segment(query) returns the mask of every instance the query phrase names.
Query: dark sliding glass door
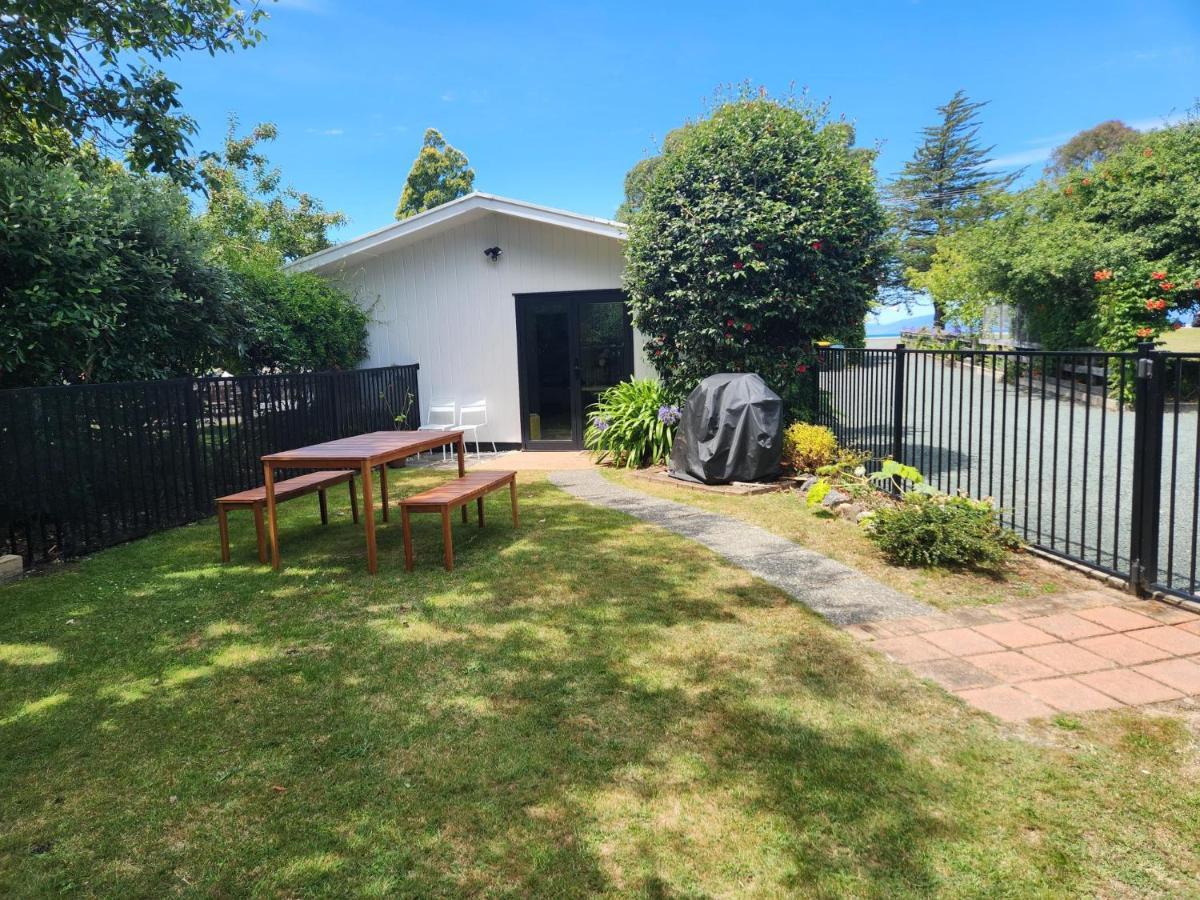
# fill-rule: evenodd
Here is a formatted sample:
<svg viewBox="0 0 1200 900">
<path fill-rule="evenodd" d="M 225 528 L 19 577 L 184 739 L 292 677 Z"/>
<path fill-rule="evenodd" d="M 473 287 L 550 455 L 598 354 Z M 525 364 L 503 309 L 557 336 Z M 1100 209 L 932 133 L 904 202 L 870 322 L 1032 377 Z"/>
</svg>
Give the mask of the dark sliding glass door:
<svg viewBox="0 0 1200 900">
<path fill-rule="evenodd" d="M 633 337 L 629 315 L 621 291 L 603 291 L 516 295 L 523 442 L 528 450 L 557 450 L 582 449 L 586 412 L 603 390 L 633 375 Z"/>
</svg>

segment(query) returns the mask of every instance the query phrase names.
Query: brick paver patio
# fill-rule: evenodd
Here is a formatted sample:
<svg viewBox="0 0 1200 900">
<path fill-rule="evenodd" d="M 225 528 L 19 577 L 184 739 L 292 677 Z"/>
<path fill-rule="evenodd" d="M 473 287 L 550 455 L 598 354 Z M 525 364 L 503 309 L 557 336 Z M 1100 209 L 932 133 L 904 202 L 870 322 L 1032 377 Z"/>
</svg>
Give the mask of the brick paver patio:
<svg viewBox="0 0 1200 900">
<path fill-rule="evenodd" d="M 892 660 L 937 683 L 969 703 L 1004 720 L 1015 722 L 1055 715 L 1179 701 L 1200 695 L 1200 615 L 1162 602 L 1132 599 L 1103 587 L 1079 593 L 915 617 L 848 625 L 846 630 Z"/>
</svg>

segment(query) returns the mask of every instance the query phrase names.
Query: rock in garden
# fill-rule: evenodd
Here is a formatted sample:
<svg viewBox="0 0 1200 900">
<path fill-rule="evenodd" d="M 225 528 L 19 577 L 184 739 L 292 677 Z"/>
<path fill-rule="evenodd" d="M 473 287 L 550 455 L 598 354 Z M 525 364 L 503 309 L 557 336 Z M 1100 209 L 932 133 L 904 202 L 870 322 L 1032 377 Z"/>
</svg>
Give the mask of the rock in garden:
<svg viewBox="0 0 1200 900">
<path fill-rule="evenodd" d="M 821 499 L 821 505 L 828 509 L 842 503 L 847 503 L 851 499 L 849 495 L 835 488 L 831 488 L 827 494 Z"/>
</svg>

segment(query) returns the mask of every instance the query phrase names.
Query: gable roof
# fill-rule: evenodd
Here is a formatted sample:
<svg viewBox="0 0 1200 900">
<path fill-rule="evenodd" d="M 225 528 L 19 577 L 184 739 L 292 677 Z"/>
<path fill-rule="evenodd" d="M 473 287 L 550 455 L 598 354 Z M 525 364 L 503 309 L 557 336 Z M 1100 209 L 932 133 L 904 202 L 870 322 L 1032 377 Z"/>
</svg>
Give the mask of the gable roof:
<svg viewBox="0 0 1200 900">
<path fill-rule="evenodd" d="M 480 192 L 472 193 L 348 241 L 325 249 L 287 264 L 284 269 L 297 272 L 307 271 L 322 272 L 335 268 L 354 258 L 369 258 L 491 213 L 495 213 L 557 226 L 619 240 L 626 239 L 626 226 L 616 221 L 589 216 Z"/>
</svg>

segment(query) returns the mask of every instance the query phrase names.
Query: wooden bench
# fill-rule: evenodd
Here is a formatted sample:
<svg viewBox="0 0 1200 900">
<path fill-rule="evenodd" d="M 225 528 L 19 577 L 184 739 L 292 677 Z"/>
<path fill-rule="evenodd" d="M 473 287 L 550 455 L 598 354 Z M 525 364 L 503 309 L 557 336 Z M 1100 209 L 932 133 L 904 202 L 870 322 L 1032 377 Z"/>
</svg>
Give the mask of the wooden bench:
<svg viewBox="0 0 1200 900">
<path fill-rule="evenodd" d="M 465 518 L 467 502 L 476 501 L 479 528 L 484 526 L 484 496 L 508 484 L 510 491 L 513 526 L 519 527 L 516 471 L 481 471 L 469 473 L 426 491 L 405 498 L 400 501 L 406 570 L 414 569 L 414 559 L 410 518 L 411 512 L 436 512 L 441 514 L 444 549 L 444 565 L 447 571 L 453 570 L 454 560 L 451 526 L 451 511 L 462 506 Z"/>
<path fill-rule="evenodd" d="M 355 486 L 355 472 L 351 470 L 325 470 L 310 473 L 275 483 L 276 503 L 316 492 L 319 496 L 321 523 L 328 525 L 327 488 L 348 481 L 353 522 L 358 523 L 358 510 Z M 266 546 L 263 512 L 266 502 L 266 492 L 265 485 L 222 497 L 217 499 L 217 514 L 221 546 L 221 557 L 223 562 L 230 562 L 227 512 L 233 509 L 249 509 L 253 511 L 257 537 L 259 561 L 265 564 L 269 562 Z"/>
</svg>

